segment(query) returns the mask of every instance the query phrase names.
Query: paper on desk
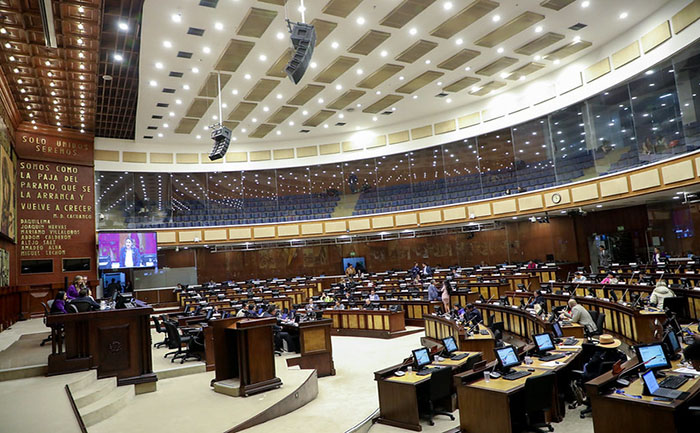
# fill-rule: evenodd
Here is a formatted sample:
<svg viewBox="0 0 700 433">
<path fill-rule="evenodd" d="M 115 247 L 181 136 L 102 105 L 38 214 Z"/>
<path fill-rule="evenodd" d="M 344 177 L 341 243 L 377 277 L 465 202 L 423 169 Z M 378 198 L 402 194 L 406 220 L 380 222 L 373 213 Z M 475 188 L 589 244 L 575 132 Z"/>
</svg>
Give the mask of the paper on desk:
<svg viewBox="0 0 700 433">
<path fill-rule="evenodd" d="M 673 372 L 681 374 L 685 374 L 700 375 L 700 371 L 697 371 L 691 368 L 679 367 L 681 368 L 674 369 Z"/>
<path fill-rule="evenodd" d="M 541 364 L 542 366 L 547 367 L 554 367 L 560 364 L 556 361 L 548 361 L 550 362 L 545 362 Z"/>
<path fill-rule="evenodd" d="M 579 345 L 561 345 L 558 347 L 563 348 L 580 348 L 583 346 Z"/>
</svg>

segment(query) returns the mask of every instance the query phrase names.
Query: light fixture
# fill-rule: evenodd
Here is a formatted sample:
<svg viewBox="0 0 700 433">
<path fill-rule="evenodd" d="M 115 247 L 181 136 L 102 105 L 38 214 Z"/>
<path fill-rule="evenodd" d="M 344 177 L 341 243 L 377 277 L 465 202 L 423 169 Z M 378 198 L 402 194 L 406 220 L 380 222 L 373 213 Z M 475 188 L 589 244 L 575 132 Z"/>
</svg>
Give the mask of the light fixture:
<svg viewBox="0 0 700 433">
<path fill-rule="evenodd" d="M 178 99 L 176 99 L 175 102 L 177 105 L 181 105 L 182 104 L 182 100 Z"/>
<path fill-rule="evenodd" d="M 315 69 L 317 67 L 317 63 L 315 62 L 311 62 L 309 66 L 313 69 Z"/>
<path fill-rule="evenodd" d="M 157 86 L 157 82 L 154 80 L 150 80 L 149 83 L 151 87 L 153 87 Z"/>
<path fill-rule="evenodd" d="M 382 57 L 386 57 L 388 54 L 389 53 L 385 50 L 383 50 L 380 52 L 380 56 Z"/>
<path fill-rule="evenodd" d="M 576 36 L 573 38 L 573 42 L 575 43 L 579 43 L 581 41 L 581 37 L 580 36 Z"/>
<path fill-rule="evenodd" d="M 443 8 L 446 10 L 451 10 L 453 6 L 452 2 L 448 1 L 443 4 Z"/>
<path fill-rule="evenodd" d="M 121 61 L 123 60 L 123 56 L 120 54 L 116 53 L 115 52 L 113 56 L 116 61 Z"/>
<path fill-rule="evenodd" d="M 359 25 L 363 25 L 365 22 L 365 18 L 361 16 L 356 19 L 356 23 Z"/>
<path fill-rule="evenodd" d="M 431 62 L 431 60 L 430 59 L 426 59 L 425 62 L 425 64 L 430 64 Z"/>
<path fill-rule="evenodd" d="M 208 46 L 204 46 L 202 49 L 205 54 L 209 54 L 211 51 L 211 50 Z"/>
<path fill-rule="evenodd" d="M 163 69 L 163 63 L 159 62 L 156 62 L 155 65 L 156 68 L 159 69 Z"/>
<path fill-rule="evenodd" d="M 182 17 L 181 14 L 177 13 L 179 14 L 172 14 L 171 17 L 172 21 L 178 23 L 179 23 L 182 21 Z"/>
<path fill-rule="evenodd" d="M 560 64 L 560 59 L 555 59 L 553 62 L 553 64 L 557 65 Z"/>
<path fill-rule="evenodd" d="M 358 75 L 362 75 L 363 73 L 363 69 L 359 68 L 356 71 L 356 72 Z"/>
<path fill-rule="evenodd" d="M 416 35 L 417 33 L 417 29 L 414 27 L 410 29 L 409 32 L 412 35 Z"/>
<path fill-rule="evenodd" d="M 622 12 L 621 14 L 620 12 L 619 19 L 626 19 L 628 16 L 628 12 Z"/>
<path fill-rule="evenodd" d="M 119 29 L 123 31 L 127 31 L 129 29 L 129 25 L 125 22 L 120 21 L 118 24 Z"/>
<path fill-rule="evenodd" d="M 336 90 L 340 90 L 342 89 L 342 85 L 341 84 L 337 84 L 335 87 Z"/>
<path fill-rule="evenodd" d="M 267 56 L 264 54 L 260 54 L 259 56 L 259 60 L 261 61 L 265 61 L 267 60 Z"/>
<path fill-rule="evenodd" d="M 283 97 L 283 95 L 279 93 L 276 95 L 277 100 L 278 99 L 282 99 Z"/>
<path fill-rule="evenodd" d="M 238 90 L 237 89 L 233 89 L 232 92 L 233 95 L 237 95 L 238 94 Z"/>
<path fill-rule="evenodd" d="M 9 56 L 9 60 L 12 62 L 13 62 L 17 59 L 13 56 Z"/>
<path fill-rule="evenodd" d="M 500 15 L 497 14 L 493 16 L 492 19 L 493 22 L 499 22 L 501 19 Z"/>
<path fill-rule="evenodd" d="M 586 8 L 590 6 L 590 1 L 586 0 L 581 3 L 581 8 Z"/>
<path fill-rule="evenodd" d="M 322 98 L 318 98 L 317 102 L 320 104 L 323 104 L 324 103 L 324 99 Z"/>
<path fill-rule="evenodd" d="M 290 126 L 294 126 L 295 123 L 293 121 L 289 121 L 288 124 Z"/>
<path fill-rule="evenodd" d="M 337 49 L 339 47 L 339 43 L 337 41 L 333 41 L 335 42 L 332 42 L 331 46 L 333 49 Z"/>
<path fill-rule="evenodd" d="M 83 59 L 84 57 L 85 59 L 85 56 L 83 52 L 79 52 L 78 54 L 79 58 Z"/>
<path fill-rule="evenodd" d="M 306 116 L 307 114 L 308 116 L 308 112 L 307 110 L 303 110 L 302 113 L 302 115 Z"/>
<path fill-rule="evenodd" d="M 268 106 L 264 106 L 263 109 L 264 112 L 268 112 L 269 111 L 269 107 Z"/>
<path fill-rule="evenodd" d="M 538 26 L 535 28 L 535 32 L 537 33 L 541 33 L 543 31 L 543 27 L 542 26 Z"/>
<path fill-rule="evenodd" d="M 463 39 L 459 38 L 455 41 L 456 45 L 462 45 L 463 43 Z"/>
<path fill-rule="evenodd" d="M 251 75 L 247 73 L 244 76 L 244 77 L 246 80 L 250 80 L 251 79 Z"/>
<path fill-rule="evenodd" d="M 174 117 L 175 115 L 175 113 L 171 111 L 169 114 L 170 117 Z"/>
<path fill-rule="evenodd" d="M 503 47 L 499 47 L 497 50 L 497 54 L 498 53 L 500 54 L 504 52 L 504 48 Z"/>
<path fill-rule="evenodd" d="M 284 37 L 284 33 L 280 32 L 279 31 L 276 35 L 277 39 L 282 40 Z"/>
<path fill-rule="evenodd" d="M 540 55 L 536 55 L 534 58 L 535 61 L 537 61 L 541 60 L 541 56 Z"/>
<path fill-rule="evenodd" d="M 222 23 L 220 22 L 216 22 L 214 26 L 216 30 L 223 30 L 224 27 Z"/>
</svg>

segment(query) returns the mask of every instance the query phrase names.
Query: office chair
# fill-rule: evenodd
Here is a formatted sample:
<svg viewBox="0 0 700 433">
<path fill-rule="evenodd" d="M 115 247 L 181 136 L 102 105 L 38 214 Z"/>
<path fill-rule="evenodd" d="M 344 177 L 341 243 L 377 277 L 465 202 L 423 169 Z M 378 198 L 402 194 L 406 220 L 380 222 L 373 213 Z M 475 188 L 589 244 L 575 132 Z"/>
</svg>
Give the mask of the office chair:
<svg viewBox="0 0 700 433">
<path fill-rule="evenodd" d="M 49 305 L 48 305 L 43 302 L 41 302 L 41 304 L 44 310 L 43 322 L 45 326 L 49 327 L 47 324 L 47 318 L 50 314 L 50 309 L 53 302 L 53 300 L 48 300 Z M 47 342 L 49 342 L 53 340 L 52 336 L 52 332 L 51 332 L 48 337 L 45 338 L 41 341 L 40 346 L 44 346 Z"/>
<path fill-rule="evenodd" d="M 676 314 L 676 318 L 685 318 L 690 317 L 686 310 L 688 305 L 684 297 L 676 296 L 674 297 L 669 297 L 664 299 L 664 310 L 668 310 Z"/>
<path fill-rule="evenodd" d="M 504 327 L 504 322 L 493 322 L 490 328 L 494 335 L 496 342 L 502 341 L 503 337 Z"/>
<path fill-rule="evenodd" d="M 175 359 L 175 356 L 179 355 L 183 353 L 183 344 L 189 343 L 191 336 L 187 335 L 181 335 L 175 322 L 167 320 L 163 322 L 167 333 L 167 338 L 168 342 L 167 347 L 170 349 L 177 349 L 174 351 L 169 352 L 164 355 L 164 358 L 166 358 L 170 355 L 176 355 L 172 358 Z"/>
<path fill-rule="evenodd" d="M 427 417 L 429 425 L 434 426 L 433 417 L 436 415 L 441 415 L 448 416 L 453 421 L 455 420 L 454 416 L 449 412 L 437 410 L 435 408 L 435 403 L 447 399 L 451 397 L 452 393 L 452 369 L 448 367 L 432 370 L 427 393 L 423 394 L 423 401 L 428 407 Z"/>
<path fill-rule="evenodd" d="M 591 334 L 597 336 L 601 335 L 605 332 L 603 330 L 605 322 L 606 314 L 603 312 L 598 312 L 597 318 L 595 320 L 597 330 Z"/>
<path fill-rule="evenodd" d="M 158 317 L 153 316 L 152 319 L 154 323 L 156 331 L 159 333 L 161 333 L 165 334 L 165 338 L 162 342 L 158 342 L 154 344 L 154 347 L 157 348 L 168 344 L 168 336 L 167 332 L 161 325 L 161 323 Z"/>
<path fill-rule="evenodd" d="M 551 432 L 554 430 L 550 423 L 542 422 L 533 422 L 532 415 L 539 413 L 543 415 L 551 409 L 553 401 L 553 396 L 556 377 L 555 373 L 548 373 L 538 376 L 530 377 L 526 380 L 524 388 L 524 393 L 526 425 L 524 431 L 535 432 L 542 432 L 542 428 L 546 428 Z"/>
</svg>

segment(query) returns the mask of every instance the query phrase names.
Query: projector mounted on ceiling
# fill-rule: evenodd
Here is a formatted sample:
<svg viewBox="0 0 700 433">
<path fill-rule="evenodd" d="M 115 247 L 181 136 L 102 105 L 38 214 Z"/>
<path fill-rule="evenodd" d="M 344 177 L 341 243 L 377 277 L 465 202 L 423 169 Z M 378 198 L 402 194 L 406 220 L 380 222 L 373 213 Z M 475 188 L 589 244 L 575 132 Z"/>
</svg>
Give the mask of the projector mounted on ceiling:
<svg viewBox="0 0 700 433">
<path fill-rule="evenodd" d="M 57 42 L 52 5 L 52 0 L 38 0 L 39 6 L 46 46 L 53 48 L 57 48 Z"/>
</svg>

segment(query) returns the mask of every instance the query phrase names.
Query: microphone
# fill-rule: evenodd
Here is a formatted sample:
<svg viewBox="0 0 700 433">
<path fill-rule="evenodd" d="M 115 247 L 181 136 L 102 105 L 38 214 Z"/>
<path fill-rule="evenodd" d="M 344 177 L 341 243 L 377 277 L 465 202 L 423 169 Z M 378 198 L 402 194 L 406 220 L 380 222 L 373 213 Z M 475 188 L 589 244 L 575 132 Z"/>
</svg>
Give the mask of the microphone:
<svg viewBox="0 0 700 433">
<path fill-rule="evenodd" d="M 633 371 L 639 367 L 643 366 L 654 360 L 660 356 L 656 355 L 645 361 L 641 362 L 628 369 L 621 372 L 616 379 L 617 384 L 621 385 L 623 387 L 629 386 L 630 382 L 628 380 L 621 378 L 625 375 L 632 371 Z"/>
</svg>

